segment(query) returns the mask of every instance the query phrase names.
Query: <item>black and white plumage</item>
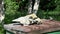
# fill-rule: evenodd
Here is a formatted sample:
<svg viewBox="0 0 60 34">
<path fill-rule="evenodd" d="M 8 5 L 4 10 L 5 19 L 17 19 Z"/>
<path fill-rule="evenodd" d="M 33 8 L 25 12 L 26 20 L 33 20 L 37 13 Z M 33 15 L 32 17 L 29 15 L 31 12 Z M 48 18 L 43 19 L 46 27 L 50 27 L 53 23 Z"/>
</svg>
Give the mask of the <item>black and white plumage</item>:
<svg viewBox="0 0 60 34">
<path fill-rule="evenodd" d="M 35 20 L 34 18 L 34 23 L 38 24 L 42 24 L 41 23 L 42 20 L 40 18 L 36 18 Z"/>
<path fill-rule="evenodd" d="M 38 24 L 41 20 L 40 21 L 40 17 L 39 19 L 35 14 L 32 14 L 22 17 L 12 20 L 13 21 L 18 22 L 22 24 L 24 25 L 22 26 L 27 26 L 31 24 L 35 23 L 36 20 Z"/>
<path fill-rule="evenodd" d="M 18 22 L 24 25 L 25 26 L 27 26 L 31 23 L 29 22 L 33 23 L 33 19 L 30 19 L 30 17 L 35 18 L 33 17 L 38 17 L 34 14 L 30 14 L 32 15 L 23 16 L 25 17 L 20 17 L 16 19 L 12 20 L 13 21 Z"/>
<path fill-rule="evenodd" d="M 24 26 L 28 26 L 30 23 L 27 17 L 22 17 L 12 20 L 13 21 L 18 22 L 24 25 Z"/>
</svg>

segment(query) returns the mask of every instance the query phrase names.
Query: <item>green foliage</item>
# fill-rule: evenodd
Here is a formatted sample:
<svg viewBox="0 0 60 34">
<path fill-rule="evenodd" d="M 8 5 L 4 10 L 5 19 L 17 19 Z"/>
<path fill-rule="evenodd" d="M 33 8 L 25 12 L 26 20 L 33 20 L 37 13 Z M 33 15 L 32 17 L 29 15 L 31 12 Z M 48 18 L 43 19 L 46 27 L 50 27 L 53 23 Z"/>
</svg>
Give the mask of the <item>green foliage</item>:
<svg viewBox="0 0 60 34">
<path fill-rule="evenodd" d="M 28 1 L 26 0 L 23 1 L 22 0 L 19 0 L 19 2 L 16 2 L 16 0 L 5 0 L 5 23 L 10 23 L 12 19 L 12 20 L 21 16 L 23 16 L 27 14 L 27 10 L 26 9 L 29 9 L 27 7 L 28 6 Z M 54 19 L 56 19 L 56 20 L 60 20 L 60 19 L 58 19 L 57 17 L 56 18 L 54 16 L 57 16 L 60 17 L 59 15 L 60 15 L 60 0 L 41 0 L 41 2 L 40 2 L 40 7 L 39 7 L 38 14 L 37 14 L 40 18 L 46 18 L 46 17 L 52 16 Z M 57 6 L 54 8 L 54 6 Z M 54 9 L 52 9 L 52 6 Z M 44 9 L 43 11 L 42 9 Z M 51 10 L 50 9 L 51 9 Z M 45 11 L 46 10 L 46 11 Z M 39 15 L 38 14 L 39 14 Z"/>
<path fill-rule="evenodd" d="M 26 0 L 20 0 L 16 2 L 16 0 L 4 0 L 5 6 L 5 21 L 4 19 L 5 23 L 11 23 L 12 20 L 21 16 L 25 16 L 27 13 L 27 8 L 28 10 L 27 5 L 28 7 L 28 1 Z M 41 18 L 48 18 L 49 16 L 53 17 L 54 20 L 60 20 L 60 0 L 41 0 L 40 2 L 40 6 L 38 11 L 37 16 Z M 53 8 L 50 8 L 52 5 L 53 7 L 56 6 L 55 9 L 51 10 L 49 10 Z M 1 31 L 0 34 L 4 33 L 2 31 L 4 30 L 1 30 L 2 28 L 0 26 L 0 31 Z M 21 10 L 22 8 L 22 12 Z"/>
<path fill-rule="evenodd" d="M 50 11 L 55 9 L 57 5 L 56 2 L 58 1 L 54 0 L 41 0 L 40 3 L 40 9 L 47 11 L 48 9 Z"/>
<path fill-rule="evenodd" d="M 17 14 L 21 13 L 20 12 L 18 13 L 17 9 L 19 8 L 19 4 L 18 6 L 17 2 L 14 2 L 10 0 L 5 0 L 5 23 L 7 23 L 11 22 L 11 20 L 15 18 Z"/>
<path fill-rule="evenodd" d="M 27 10 L 26 12 L 26 10 L 20 11 L 20 4 L 22 7 L 23 3 L 26 3 L 24 1 L 20 1 L 18 2 L 20 3 L 16 2 L 16 0 L 5 0 L 5 21 L 4 19 L 5 23 L 11 23 L 13 19 L 18 18 L 18 17 L 26 15 Z M 24 8 L 24 7 L 23 6 L 23 8 Z M 18 9 L 19 9 L 19 10 L 18 11 Z"/>
<path fill-rule="evenodd" d="M 55 20 L 59 20 L 60 22 L 60 0 L 53 0 L 47 1 L 49 0 L 41 0 L 40 5 L 40 9 L 39 7 L 38 14 L 37 15 L 41 18 L 48 18 L 50 16 Z M 53 10 L 53 8 L 54 8 L 54 9 Z M 52 10 L 51 11 L 51 9 L 52 9 Z"/>
</svg>

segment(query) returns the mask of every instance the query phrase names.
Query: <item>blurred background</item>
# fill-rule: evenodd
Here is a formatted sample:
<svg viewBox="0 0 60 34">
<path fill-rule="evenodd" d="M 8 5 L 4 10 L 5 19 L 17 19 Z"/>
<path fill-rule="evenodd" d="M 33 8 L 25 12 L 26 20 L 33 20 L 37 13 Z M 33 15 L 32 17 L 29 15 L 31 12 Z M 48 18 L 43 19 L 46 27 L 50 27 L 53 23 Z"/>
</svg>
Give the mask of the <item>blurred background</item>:
<svg viewBox="0 0 60 34">
<path fill-rule="evenodd" d="M 23 16 L 27 15 L 28 9 L 27 5 L 28 6 L 29 5 L 28 0 L 4 0 L 4 4 L 5 12 L 5 16 L 4 23 L 7 24 L 11 23 L 12 20 L 17 18 Z M 60 21 L 60 0 L 40 0 L 40 3 L 39 8 L 37 14 L 37 16 L 41 18 L 42 19 L 43 18 L 47 19 L 47 18 L 51 17 L 55 20 Z M 3 34 L 3 29 L 2 31 L 0 27 L 0 34 Z M 33 1 L 34 3 L 34 0 Z"/>
</svg>

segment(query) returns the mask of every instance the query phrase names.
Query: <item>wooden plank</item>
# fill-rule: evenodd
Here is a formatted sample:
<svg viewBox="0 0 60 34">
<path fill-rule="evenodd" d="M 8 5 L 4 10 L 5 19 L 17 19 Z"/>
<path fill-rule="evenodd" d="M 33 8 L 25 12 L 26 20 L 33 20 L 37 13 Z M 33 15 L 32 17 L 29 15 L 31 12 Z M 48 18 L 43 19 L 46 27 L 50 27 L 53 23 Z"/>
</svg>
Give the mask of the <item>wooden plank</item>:
<svg viewBox="0 0 60 34">
<path fill-rule="evenodd" d="M 42 33 L 50 32 L 60 30 L 60 21 L 56 21 L 52 20 L 54 21 L 46 20 L 45 19 L 44 23 L 40 24 L 41 25 L 36 25 L 24 26 L 11 24 L 5 25 L 4 26 L 5 29 L 14 33 L 17 33 L 15 32 L 22 34 L 20 33 L 27 34 L 28 33 L 29 34 Z"/>
</svg>

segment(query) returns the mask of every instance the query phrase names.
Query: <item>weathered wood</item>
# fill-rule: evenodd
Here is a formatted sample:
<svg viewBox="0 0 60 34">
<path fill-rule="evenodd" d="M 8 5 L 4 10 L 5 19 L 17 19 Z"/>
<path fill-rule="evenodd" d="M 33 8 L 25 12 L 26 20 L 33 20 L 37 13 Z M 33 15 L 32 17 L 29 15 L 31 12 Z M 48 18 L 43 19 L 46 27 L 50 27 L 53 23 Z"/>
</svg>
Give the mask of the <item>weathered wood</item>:
<svg viewBox="0 0 60 34">
<path fill-rule="evenodd" d="M 32 12 L 32 2 L 33 4 L 32 0 L 27 0 L 29 1 L 28 10 L 28 14 L 31 14 Z"/>
<path fill-rule="evenodd" d="M 0 0 L 0 5 L 2 2 L 2 0 Z"/>
<path fill-rule="evenodd" d="M 41 0 L 35 0 L 35 3 L 33 9 L 33 13 L 37 14 L 35 13 L 37 13 L 40 1 Z"/>
<path fill-rule="evenodd" d="M 4 4 L 3 0 L 0 0 L 0 24 L 4 18 Z"/>
<path fill-rule="evenodd" d="M 28 10 L 28 14 L 35 13 L 36 14 L 37 13 L 40 1 L 41 0 L 35 0 L 35 2 L 33 6 L 32 3 L 33 5 L 33 0 L 29 0 Z"/>
<path fill-rule="evenodd" d="M 20 33 L 18 32 L 23 33 L 29 34 L 33 34 L 37 33 L 35 34 L 40 33 L 38 34 L 49 32 L 60 30 L 60 21 L 56 21 L 52 20 L 53 21 L 49 20 L 41 19 L 43 20 L 42 24 L 38 25 L 34 25 L 26 26 L 16 25 L 12 24 L 4 25 L 4 27 L 5 29 L 14 33 L 17 33 L 15 32 Z"/>
</svg>

